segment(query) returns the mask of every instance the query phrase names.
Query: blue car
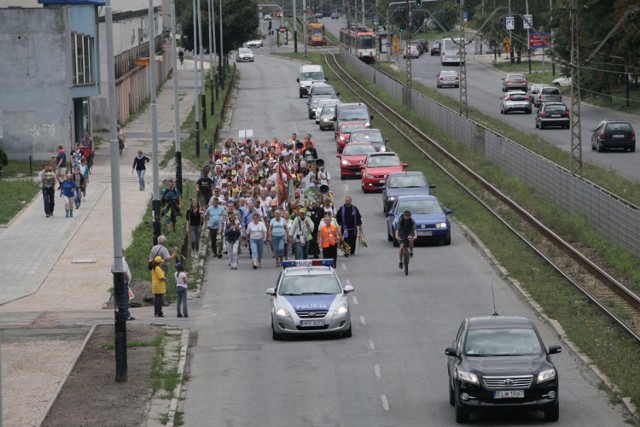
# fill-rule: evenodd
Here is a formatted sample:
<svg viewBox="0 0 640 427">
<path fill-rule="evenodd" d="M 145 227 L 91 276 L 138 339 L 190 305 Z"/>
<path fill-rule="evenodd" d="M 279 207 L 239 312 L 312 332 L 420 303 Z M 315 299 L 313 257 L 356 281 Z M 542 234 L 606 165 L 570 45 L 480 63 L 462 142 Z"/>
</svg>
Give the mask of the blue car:
<svg viewBox="0 0 640 427">
<path fill-rule="evenodd" d="M 451 242 L 451 228 L 448 216 L 453 212 L 443 207 L 434 195 L 409 195 L 407 196 L 399 196 L 390 209 L 387 214 L 387 228 L 388 240 L 393 242 L 394 246 L 398 246 L 398 242 L 395 238 L 395 233 L 398 221 L 405 211 L 410 211 L 415 222 L 418 236 L 418 241 L 428 241 L 442 243 L 448 246 Z"/>
<path fill-rule="evenodd" d="M 405 171 L 401 172 L 391 173 L 388 177 L 382 192 L 383 210 L 385 215 L 399 196 L 410 195 L 430 195 L 430 189 L 435 187 L 435 185 L 429 185 L 423 173 L 418 171 Z"/>
</svg>

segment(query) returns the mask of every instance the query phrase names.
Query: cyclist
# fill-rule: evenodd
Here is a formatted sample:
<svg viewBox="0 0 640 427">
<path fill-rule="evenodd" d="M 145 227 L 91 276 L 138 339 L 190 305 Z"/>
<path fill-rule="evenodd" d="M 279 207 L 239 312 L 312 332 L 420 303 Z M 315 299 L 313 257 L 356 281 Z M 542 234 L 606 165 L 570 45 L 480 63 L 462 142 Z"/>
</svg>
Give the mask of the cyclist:
<svg viewBox="0 0 640 427">
<path fill-rule="evenodd" d="M 416 224 L 411 216 L 411 212 L 407 210 L 403 214 L 399 220 L 396 229 L 395 237 L 398 242 L 400 247 L 399 256 L 399 267 L 401 270 L 404 266 L 403 261 L 403 253 L 405 240 L 409 240 L 410 257 L 413 257 L 413 240 L 417 238 Z"/>
</svg>

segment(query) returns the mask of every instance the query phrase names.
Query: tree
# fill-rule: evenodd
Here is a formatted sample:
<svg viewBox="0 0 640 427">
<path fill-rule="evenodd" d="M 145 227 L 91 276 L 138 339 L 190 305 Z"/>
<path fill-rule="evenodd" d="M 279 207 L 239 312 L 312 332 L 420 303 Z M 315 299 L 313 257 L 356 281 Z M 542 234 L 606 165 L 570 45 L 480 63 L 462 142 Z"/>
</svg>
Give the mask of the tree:
<svg viewBox="0 0 640 427">
<path fill-rule="evenodd" d="M 261 37 L 258 28 L 259 24 L 257 4 L 256 0 L 214 0 L 213 25 L 218 45 L 218 52 L 220 43 L 219 36 L 219 2 L 222 1 L 223 33 L 223 48 L 225 57 L 230 52 L 239 48 L 246 42 Z M 176 14 L 183 30 L 181 41 L 182 47 L 189 50 L 193 50 L 194 43 L 193 34 L 193 13 L 192 0 L 181 0 L 181 13 Z M 208 49 L 209 43 L 209 19 L 207 7 L 208 0 L 201 0 L 202 38 L 203 49 Z"/>
</svg>

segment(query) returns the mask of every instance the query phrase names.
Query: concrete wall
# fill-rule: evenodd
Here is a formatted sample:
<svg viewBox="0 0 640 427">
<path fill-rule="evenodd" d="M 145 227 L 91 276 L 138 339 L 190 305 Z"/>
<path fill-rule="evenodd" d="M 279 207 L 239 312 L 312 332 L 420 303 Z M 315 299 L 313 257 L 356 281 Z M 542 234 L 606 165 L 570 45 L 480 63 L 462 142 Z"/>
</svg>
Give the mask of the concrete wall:
<svg viewBox="0 0 640 427">
<path fill-rule="evenodd" d="M 70 35 L 68 31 L 69 23 L 65 8 L 36 8 L 34 9 L 0 9 L 0 58 L 0 75 L 2 79 L 0 83 L 0 145 L 12 159 L 26 159 L 31 155 L 37 160 L 48 160 L 59 144 L 70 147 L 72 136 L 73 105 L 70 98 L 71 77 L 69 71 L 70 50 L 68 46 Z"/>
</svg>

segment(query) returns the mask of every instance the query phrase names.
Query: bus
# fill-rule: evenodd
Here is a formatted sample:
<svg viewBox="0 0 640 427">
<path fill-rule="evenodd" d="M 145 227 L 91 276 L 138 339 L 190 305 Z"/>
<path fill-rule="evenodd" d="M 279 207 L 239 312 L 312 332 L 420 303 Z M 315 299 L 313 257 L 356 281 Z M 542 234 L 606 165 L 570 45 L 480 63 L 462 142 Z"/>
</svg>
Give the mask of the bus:
<svg viewBox="0 0 640 427">
<path fill-rule="evenodd" d="M 376 53 L 375 32 L 363 28 L 357 29 L 342 28 L 340 31 L 340 38 L 341 46 L 353 54 L 365 63 L 372 63 L 376 61 Z"/>
<path fill-rule="evenodd" d="M 325 27 L 323 23 L 308 23 L 307 28 L 307 38 L 309 46 L 325 46 L 327 43 L 325 36 Z"/>
<path fill-rule="evenodd" d="M 445 64 L 460 65 L 461 61 L 460 50 L 461 50 L 461 46 L 464 41 L 460 38 L 444 38 L 441 42 L 441 50 L 440 54 L 441 64 Z"/>
</svg>

